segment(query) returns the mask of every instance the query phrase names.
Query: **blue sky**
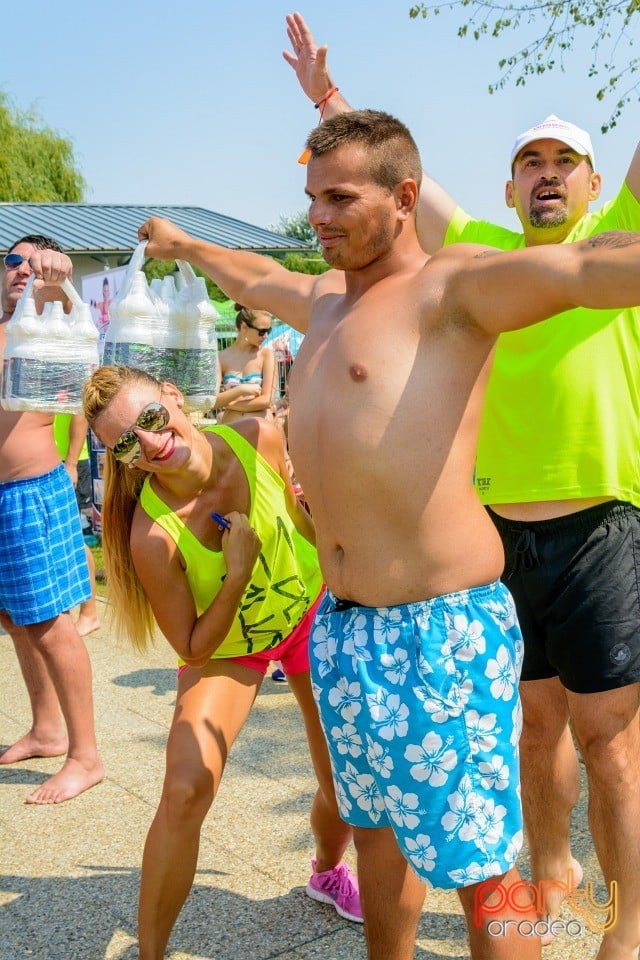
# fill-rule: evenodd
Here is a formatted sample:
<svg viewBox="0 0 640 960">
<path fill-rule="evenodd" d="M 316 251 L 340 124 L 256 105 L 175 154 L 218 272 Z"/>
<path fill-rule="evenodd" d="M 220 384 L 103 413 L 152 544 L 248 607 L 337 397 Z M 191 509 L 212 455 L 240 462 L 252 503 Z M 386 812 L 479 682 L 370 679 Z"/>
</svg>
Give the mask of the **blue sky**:
<svg viewBox="0 0 640 960">
<path fill-rule="evenodd" d="M 275 0 L 151 2 L 147 0 L 114 0 L 102 5 L 70 0 L 56 6 L 45 0 L 37 0 L 13 21 L 13 36 L 5 23 L 0 85 L 21 109 L 35 106 L 46 122 L 71 138 L 89 187 L 87 198 L 91 202 L 196 204 L 266 227 L 304 208 L 304 168 L 296 164 L 305 136 L 318 119 L 280 53 L 286 44 L 284 15 L 297 8 Z M 592 131 L 598 167 L 604 178 L 603 198 L 613 197 L 624 176 L 638 138 L 639 103 L 627 106 L 617 128 L 603 136 L 598 131 L 609 112 L 593 98 L 597 82 L 586 78 L 591 55 L 587 44 L 568 61 L 566 73 L 557 72 L 490 96 L 486 87 L 498 77 L 497 61 L 527 38 L 523 31 L 500 40 L 458 40 L 455 28 L 460 18 L 447 13 L 430 21 L 408 19 L 411 0 L 309 0 L 299 8 L 320 40 L 329 44 L 329 60 L 335 81 L 354 106 L 383 108 L 405 120 L 418 142 L 426 169 L 471 213 L 514 227 L 515 215 L 504 207 L 503 191 L 509 151 L 516 134 L 553 112 Z"/>
</svg>

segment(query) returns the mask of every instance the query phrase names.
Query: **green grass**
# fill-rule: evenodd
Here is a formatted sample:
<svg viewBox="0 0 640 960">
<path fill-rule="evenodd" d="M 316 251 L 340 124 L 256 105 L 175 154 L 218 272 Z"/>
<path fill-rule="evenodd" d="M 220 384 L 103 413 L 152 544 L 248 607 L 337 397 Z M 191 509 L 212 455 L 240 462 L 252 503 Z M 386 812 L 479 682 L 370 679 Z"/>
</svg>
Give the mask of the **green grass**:
<svg viewBox="0 0 640 960">
<path fill-rule="evenodd" d="M 96 574 L 104 570 L 104 557 L 101 539 L 97 546 L 89 548 L 94 558 L 96 569 Z M 96 584 L 96 594 L 103 597 L 107 595 L 107 585 L 103 578 L 98 578 Z"/>
</svg>

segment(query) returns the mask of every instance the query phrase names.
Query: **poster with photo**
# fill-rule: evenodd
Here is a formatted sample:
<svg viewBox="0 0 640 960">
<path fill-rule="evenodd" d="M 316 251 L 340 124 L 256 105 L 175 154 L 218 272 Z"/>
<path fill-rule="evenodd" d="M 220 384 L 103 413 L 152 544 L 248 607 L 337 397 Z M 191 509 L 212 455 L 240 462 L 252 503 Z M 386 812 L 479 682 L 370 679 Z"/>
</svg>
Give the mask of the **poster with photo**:
<svg viewBox="0 0 640 960">
<path fill-rule="evenodd" d="M 86 275 L 82 278 L 82 300 L 90 305 L 92 316 L 100 335 L 101 345 L 108 328 L 110 320 L 109 308 L 122 286 L 126 272 L 126 267 L 122 267 L 103 271 L 99 273 Z"/>
<path fill-rule="evenodd" d="M 99 354 L 102 358 L 105 337 L 110 321 L 109 308 L 122 286 L 126 273 L 126 267 L 122 267 L 84 276 L 82 280 L 82 300 L 90 305 L 92 316 L 99 333 Z M 104 481 L 103 482 L 105 449 L 93 432 L 89 430 L 90 442 L 90 463 L 92 487 L 92 529 L 94 534 L 99 536 L 102 532 L 101 515 Z"/>
</svg>

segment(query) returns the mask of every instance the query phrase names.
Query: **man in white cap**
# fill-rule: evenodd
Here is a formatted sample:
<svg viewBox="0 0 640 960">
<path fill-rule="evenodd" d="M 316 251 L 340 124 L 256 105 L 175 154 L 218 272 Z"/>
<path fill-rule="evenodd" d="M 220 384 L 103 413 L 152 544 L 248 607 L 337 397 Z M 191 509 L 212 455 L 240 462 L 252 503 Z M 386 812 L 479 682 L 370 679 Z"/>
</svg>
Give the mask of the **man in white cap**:
<svg viewBox="0 0 640 960">
<path fill-rule="evenodd" d="M 521 690 L 525 729 L 521 742 L 522 794 L 534 881 L 557 881 L 557 888 L 547 888 L 547 906 L 556 914 L 566 885 L 580 886 L 583 871 L 570 852 L 570 819 L 580 791 L 579 763 L 569 723 L 578 741 L 589 781 L 589 818 L 595 847 L 606 882 L 617 881 L 617 924 L 604 935 L 596 960 L 637 960 L 640 941 L 640 504 L 640 308 L 602 313 L 582 309 L 500 337 L 485 403 L 476 467 L 475 486 L 501 534 L 506 556 L 504 580 L 514 595 L 526 645 Z M 506 249 L 579 240 L 607 230 L 640 230 L 640 148 L 636 151 L 618 196 L 595 213 L 588 211 L 602 189 L 590 136 L 573 124 L 552 116 L 518 136 L 511 153 L 511 176 L 506 185 L 506 204 L 515 210 L 523 230 L 518 232 L 470 218 L 437 183 L 423 176 L 418 226 L 421 245 L 429 253 L 454 242 L 482 243 Z M 324 119 L 351 108 L 330 78 L 326 65 L 327 47 L 318 48 L 302 16 L 295 14 L 286 18 L 292 51 L 284 54 L 310 100 L 321 104 Z"/>
</svg>

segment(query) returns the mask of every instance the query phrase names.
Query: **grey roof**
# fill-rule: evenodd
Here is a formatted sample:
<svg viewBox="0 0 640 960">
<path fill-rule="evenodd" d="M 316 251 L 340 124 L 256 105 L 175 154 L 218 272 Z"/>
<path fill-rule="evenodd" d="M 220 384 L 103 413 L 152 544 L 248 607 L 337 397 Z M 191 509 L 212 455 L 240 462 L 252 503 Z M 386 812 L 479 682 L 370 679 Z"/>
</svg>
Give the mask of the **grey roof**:
<svg viewBox="0 0 640 960">
<path fill-rule="evenodd" d="M 191 235 L 228 248 L 256 250 L 262 252 L 288 252 L 309 250 L 308 245 L 303 242 L 200 207 L 188 206 L 93 204 L 82 203 L 25 203 L 3 202 L 0 206 L 0 251 L 6 251 L 21 235 L 42 234 L 55 239 L 68 254 L 118 254 L 131 252 L 137 244 L 137 228 L 151 216 L 167 217 Z"/>
</svg>

